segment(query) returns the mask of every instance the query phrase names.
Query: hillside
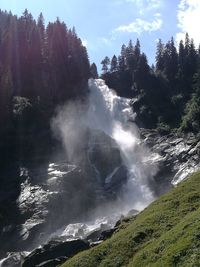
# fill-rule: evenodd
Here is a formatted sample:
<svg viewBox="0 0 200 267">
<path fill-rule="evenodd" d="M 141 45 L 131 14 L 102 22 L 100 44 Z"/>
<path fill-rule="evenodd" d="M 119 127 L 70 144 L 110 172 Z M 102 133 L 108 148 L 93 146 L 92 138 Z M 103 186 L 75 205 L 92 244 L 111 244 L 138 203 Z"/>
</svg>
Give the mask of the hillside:
<svg viewBox="0 0 200 267">
<path fill-rule="evenodd" d="M 136 217 L 122 223 L 120 229 L 109 239 L 97 246 L 87 251 L 80 253 L 61 266 L 64 267 L 70 267 L 75 266 L 80 267 L 111 266 L 109 267 L 130 266 L 200 266 L 200 213 L 200 172 L 194 174 L 188 179 L 172 190 L 158 199 Z"/>
</svg>

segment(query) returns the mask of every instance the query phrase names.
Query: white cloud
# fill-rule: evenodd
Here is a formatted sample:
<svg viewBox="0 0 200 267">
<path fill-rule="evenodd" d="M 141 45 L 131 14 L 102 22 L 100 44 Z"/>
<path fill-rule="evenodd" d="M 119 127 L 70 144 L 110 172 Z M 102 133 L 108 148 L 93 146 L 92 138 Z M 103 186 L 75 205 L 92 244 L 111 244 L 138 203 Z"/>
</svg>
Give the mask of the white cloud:
<svg viewBox="0 0 200 267">
<path fill-rule="evenodd" d="M 178 43 L 181 39 L 185 40 L 185 34 L 187 31 L 191 39 L 192 38 L 193 38 L 196 45 L 199 45 L 200 41 L 199 24 L 200 26 L 200 1 L 198 0 L 180 0 L 180 3 L 179 3 L 177 16 L 178 20 L 178 27 L 179 27 L 181 31 L 177 33 L 176 38 L 176 39 Z"/>
<path fill-rule="evenodd" d="M 154 9 L 158 9 L 161 5 L 163 0 L 125 0 L 125 2 L 134 3 L 137 7 L 139 9 L 139 13 L 142 14 L 146 11 L 152 10 Z"/>
<path fill-rule="evenodd" d="M 162 23 L 161 15 L 158 13 L 157 12 L 154 16 L 154 20 L 150 21 L 145 20 L 138 18 L 134 21 L 131 23 L 127 25 L 122 25 L 115 29 L 115 31 L 126 32 L 130 32 L 128 33 L 134 32 L 138 34 L 140 34 L 143 32 L 150 32 L 159 30 L 162 26 L 163 21 Z"/>
<path fill-rule="evenodd" d="M 132 2 L 138 5 L 139 6 L 147 6 L 153 8 L 151 9 L 155 8 L 158 8 L 160 6 L 161 2 L 161 0 L 124 0 L 127 2 Z"/>
</svg>

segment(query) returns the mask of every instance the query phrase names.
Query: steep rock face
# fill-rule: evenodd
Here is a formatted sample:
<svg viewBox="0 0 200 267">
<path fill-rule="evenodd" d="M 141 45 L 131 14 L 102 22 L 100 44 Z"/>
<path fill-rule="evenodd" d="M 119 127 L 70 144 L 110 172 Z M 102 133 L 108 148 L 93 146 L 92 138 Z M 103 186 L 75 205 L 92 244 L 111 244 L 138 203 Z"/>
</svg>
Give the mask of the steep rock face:
<svg viewBox="0 0 200 267">
<path fill-rule="evenodd" d="M 4 255 L 4 252 L 31 249 L 44 242 L 48 239 L 50 233 L 54 232 L 65 225 L 71 222 L 86 219 L 90 211 L 107 202 L 114 200 L 120 192 L 120 189 L 127 179 L 127 170 L 123 163 L 118 146 L 113 139 L 102 132 L 97 131 L 87 133 L 88 138 L 85 147 L 85 151 L 83 155 L 84 160 L 81 161 L 79 165 L 66 162 L 64 154 L 63 159 L 56 162 L 51 162 L 46 165 L 39 167 L 23 167 L 20 172 L 21 186 L 19 197 L 15 203 L 18 211 L 16 222 L 12 221 L 7 225 L 2 227 L 0 234 L 3 246 L 2 245 L 0 254 Z M 11 193 L 16 190 L 12 187 Z"/>
<path fill-rule="evenodd" d="M 159 195 L 166 191 L 173 185 L 175 185 L 187 177 L 187 176 L 200 168 L 200 135 L 195 135 L 191 133 L 186 135 L 181 136 L 176 134 L 161 135 L 155 130 L 151 130 L 141 129 L 142 143 L 148 146 L 151 153 L 155 155 L 153 161 L 157 164 L 158 168 L 158 172 L 154 178 L 157 186 L 156 191 Z"/>
<path fill-rule="evenodd" d="M 105 190 L 109 190 L 114 193 L 121 189 L 122 184 L 126 181 L 127 175 L 127 170 L 123 162 L 119 148 L 115 141 L 107 135 L 102 132 L 94 131 L 91 136 L 89 145 L 88 154 L 88 158 L 91 165 L 96 173 L 100 183 Z"/>
</svg>

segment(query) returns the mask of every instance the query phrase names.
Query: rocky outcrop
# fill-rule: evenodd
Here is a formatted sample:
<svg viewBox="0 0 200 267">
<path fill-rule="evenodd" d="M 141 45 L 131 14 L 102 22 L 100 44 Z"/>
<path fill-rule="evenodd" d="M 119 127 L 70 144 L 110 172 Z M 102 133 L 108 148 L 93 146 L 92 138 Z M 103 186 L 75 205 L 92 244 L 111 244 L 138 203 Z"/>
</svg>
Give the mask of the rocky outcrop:
<svg viewBox="0 0 200 267">
<path fill-rule="evenodd" d="M 99 131 L 93 131 L 90 137 L 88 153 L 87 157 L 91 166 L 95 172 L 100 184 L 104 189 L 108 196 L 112 196 L 112 195 L 119 191 L 122 186 L 127 179 L 127 169 L 124 164 L 122 158 L 120 151 L 118 146 L 114 140 L 104 133 Z"/>
<path fill-rule="evenodd" d="M 156 193 L 159 195 L 166 191 L 173 185 L 175 185 L 184 179 L 190 174 L 200 168 L 200 135 L 195 135 L 192 133 L 181 135 L 175 134 L 161 135 L 155 130 L 151 130 L 141 129 L 141 133 L 142 143 L 148 146 L 152 155 L 152 162 L 158 166 L 158 172 L 154 177 Z"/>
<path fill-rule="evenodd" d="M 84 240 L 71 240 L 73 241 L 61 242 L 51 241 L 42 247 L 35 250 L 30 254 L 28 256 L 24 258 L 24 263 L 23 261 L 22 267 L 51 266 L 56 266 L 60 264 L 70 257 L 71 257 L 77 253 L 84 250 L 89 248 L 89 242 L 88 242 Z"/>
<path fill-rule="evenodd" d="M 59 266 L 69 258 L 73 256 L 79 252 L 90 248 L 95 246 L 99 244 L 113 235 L 113 233 L 117 232 L 123 223 L 127 223 L 128 221 L 132 221 L 137 215 L 138 211 L 132 209 L 127 215 L 127 217 L 121 216 L 120 220 L 118 220 L 116 224 L 111 227 L 109 225 L 101 223 L 97 228 L 87 233 L 86 225 L 80 223 L 77 225 L 78 229 L 75 235 L 67 236 L 70 241 L 63 241 L 65 240 L 64 236 L 60 236 L 52 239 L 43 246 L 33 250 L 31 253 L 26 252 L 22 252 L 10 253 L 8 255 L 4 260 L 0 261 L 0 266 L 5 267 L 54 267 Z M 83 238 L 81 239 L 73 239 L 75 236 Z M 74 224 L 74 231 L 76 227 Z M 68 224 L 68 228 L 70 228 Z M 90 226 L 87 227 L 90 228 Z"/>
</svg>

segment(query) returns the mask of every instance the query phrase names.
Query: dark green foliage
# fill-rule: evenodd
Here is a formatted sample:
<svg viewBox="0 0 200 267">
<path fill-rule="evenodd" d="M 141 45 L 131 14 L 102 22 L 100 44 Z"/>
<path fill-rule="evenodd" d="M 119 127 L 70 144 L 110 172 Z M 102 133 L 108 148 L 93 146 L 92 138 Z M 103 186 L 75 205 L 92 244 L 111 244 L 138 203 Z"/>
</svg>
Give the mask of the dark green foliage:
<svg viewBox="0 0 200 267">
<path fill-rule="evenodd" d="M 114 88 L 119 96 L 133 98 L 132 107 L 137 114 L 136 121 L 141 127 L 153 128 L 157 127 L 162 132 L 168 132 L 174 128 L 179 128 L 183 131 L 199 131 L 198 121 L 200 114 L 200 110 L 198 109 L 200 93 L 200 83 L 198 79 L 200 71 L 200 54 L 195 48 L 193 40 L 186 33 L 185 41 L 180 41 L 178 52 L 172 38 L 165 45 L 160 38 L 157 44 L 156 59 L 156 65 L 151 68 L 149 65 L 145 54 L 141 52 L 139 39 L 134 46 L 131 40 L 127 46 L 123 45 L 121 49 L 121 53 L 118 58 L 114 55 L 111 61 L 111 67 L 107 64 L 102 75 L 109 87 Z"/>
<path fill-rule="evenodd" d="M 30 142 L 35 143 L 35 136 L 40 136 L 42 133 L 50 131 L 49 126 L 50 119 L 57 105 L 62 104 L 71 99 L 78 98 L 84 98 L 87 94 L 87 83 L 90 73 L 90 67 L 87 52 L 81 41 L 78 37 L 74 29 L 68 29 L 66 25 L 58 19 L 45 28 L 43 15 L 41 13 L 36 22 L 30 13 L 26 9 L 21 17 L 14 16 L 10 13 L 4 12 L 0 10 L 0 137 L 7 135 L 10 139 L 7 145 L 11 151 L 10 145 L 14 139 L 17 146 L 16 136 L 20 137 L 29 132 L 28 137 Z M 1 154 L 6 148 L 4 142 L 1 146 Z M 23 146 L 21 149 L 23 155 Z"/>
<path fill-rule="evenodd" d="M 196 132 L 196 133 L 200 131 L 200 98 L 198 95 L 194 94 L 190 100 L 188 102 L 185 109 L 185 113 L 182 119 L 182 121 L 180 129 L 184 131 L 189 131 Z"/>
<path fill-rule="evenodd" d="M 13 100 L 8 98 L 9 91 L 12 96 L 22 96 L 34 100 L 40 97 L 42 102 L 52 102 L 52 111 L 56 105 L 64 102 L 69 99 L 85 94 L 84 88 L 78 89 L 82 81 L 85 85 L 89 76 L 89 64 L 87 52 L 81 41 L 77 36 L 75 30 L 67 29 L 66 25 L 58 19 L 54 22 L 49 24 L 45 29 L 43 15 L 40 13 L 37 23 L 26 9 L 22 16 L 18 18 L 10 13 L 0 11 L 0 55 L 1 93 L 6 97 L 8 102 Z M 3 89 L 6 93 L 2 93 Z"/>
<path fill-rule="evenodd" d="M 40 125 L 36 130 L 43 131 L 42 122 L 41 120 L 45 119 L 44 126 L 46 132 L 46 121 L 49 121 L 57 105 L 62 104 L 68 100 L 76 98 L 84 98 L 87 92 L 87 82 L 90 73 L 90 69 L 87 52 L 77 35 L 74 28 L 68 30 L 66 25 L 58 19 L 54 22 L 49 24 L 45 29 L 43 14 L 40 14 L 36 22 L 30 13 L 26 9 L 21 17 L 14 16 L 10 13 L 4 12 L 0 10 L 0 134 L 4 134 L 6 129 L 12 131 L 13 127 L 20 130 L 21 126 L 16 128 L 16 124 L 23 119 L 18 120 L 19 115 L 24 115 L 24 109 L 30 104 L 32 109 L 43 115 L 34 119 L 38 119 L 33 123 Z M 33 121 L 33 116 L 28 119 Z M 28 127 L 28 125 L 23 125 L 23 127 Z"/>
</svg>

